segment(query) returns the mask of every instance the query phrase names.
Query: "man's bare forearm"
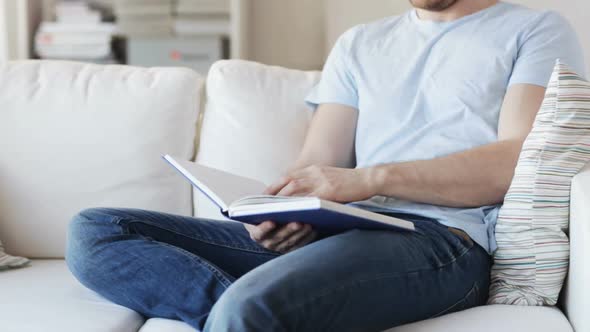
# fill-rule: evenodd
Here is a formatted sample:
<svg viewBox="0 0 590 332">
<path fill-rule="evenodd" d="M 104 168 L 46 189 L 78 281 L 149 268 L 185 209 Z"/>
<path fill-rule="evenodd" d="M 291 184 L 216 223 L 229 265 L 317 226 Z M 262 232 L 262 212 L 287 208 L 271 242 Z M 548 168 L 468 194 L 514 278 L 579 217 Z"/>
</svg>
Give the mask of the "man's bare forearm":
<svg viewBox="0 0 590 332">
<path fill-rule="evenodd" d="M 523 141 L 518 139 L 499 142 L 437 159 L 376 166 L 365 170 L 370 174 L 367 178 L 371 179 L 371 191 L 376 195 L 391 197 L 422 203 L 453 207 L 476 207 L 501 203 L 510 185 Z"/>
</svg>

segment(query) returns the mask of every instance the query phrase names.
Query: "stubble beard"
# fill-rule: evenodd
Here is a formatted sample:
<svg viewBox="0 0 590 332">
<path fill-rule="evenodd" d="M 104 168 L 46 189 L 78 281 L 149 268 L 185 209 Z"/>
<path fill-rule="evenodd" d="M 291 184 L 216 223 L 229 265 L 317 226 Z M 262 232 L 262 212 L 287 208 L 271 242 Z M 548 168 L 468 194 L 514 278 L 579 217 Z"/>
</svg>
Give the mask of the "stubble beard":
<svg viewBox="0 0 590 332">
<path fill-rule="evenodd" d="M 428 11 L 439 12 L 443 11 L 451 7 L 456 4 L 460 0 L 410 0 L 410 3 L 416 8 L 423 9 Z"/>
</svg>

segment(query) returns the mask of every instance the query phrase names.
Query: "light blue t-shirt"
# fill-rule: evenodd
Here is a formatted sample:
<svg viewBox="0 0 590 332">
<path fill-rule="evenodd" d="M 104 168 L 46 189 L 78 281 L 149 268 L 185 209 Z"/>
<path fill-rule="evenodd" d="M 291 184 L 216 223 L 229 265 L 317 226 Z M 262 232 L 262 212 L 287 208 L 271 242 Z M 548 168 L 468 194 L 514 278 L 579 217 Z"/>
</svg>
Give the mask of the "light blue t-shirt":
<svg viewBox="0 0 590 332">
<path fill-rule="evenodd" d="M 496 142 L 498 138 L 499 113 L 508 87 L 515 84 L 531 84 L 546 87 L 556 60 L 560 59 L 581 74 L 585 74 L 583 54 L 575 32 L 565 19 L 553 12 L 532 10 L 518 5 L 501 2 L 487 9 L 451 22 L 422 21 L 413 10 L 403 15 L 356 27 L 348 31 L 339 39 L 326 63 L 321 80 L 306 99 L 313 106 L 328 103 L 344 104 L 359 110 L 356 138 L 357 167 L 367 167 L 380 164 L 432 159 Z M 494 230 L 498 210 L 497 206 L 462 209 L 421 204 L 377 196 L 372 201 L 378 205 L 369 208 L 376 211 L 401 213 L 433 218 L 446 225 L 464 230 L 479 244 L 491 253 L 495 250 Z"/>
</svg>

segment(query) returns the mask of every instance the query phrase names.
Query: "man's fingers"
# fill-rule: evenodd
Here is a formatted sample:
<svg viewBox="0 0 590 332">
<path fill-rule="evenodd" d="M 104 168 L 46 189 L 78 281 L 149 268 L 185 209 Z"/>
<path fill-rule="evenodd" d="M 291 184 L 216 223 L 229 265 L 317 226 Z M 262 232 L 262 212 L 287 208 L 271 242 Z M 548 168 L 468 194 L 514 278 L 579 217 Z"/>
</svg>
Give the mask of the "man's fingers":
<svg viewBox="0 0 590 332">
<path fill-rule="evenodd" d="M 293 195 L 295 189 L 294 186 L 293 182 L 289 182 L 286 186 L 281 189 L 276 195 L 279 196 L 292 196 L 292 193 Z"/>
<path fill-rule="evenodd" d="M 282 253 L 286 253 L 295 250 L 304 246 L 315 240 L 317 234 L 310 225 L 304 225 L 300 223 L 291 223 L 279 228 L 273 221 L 268 221 L 257 225 L 259 226 L 246 225 L 252 239 L 257 242 L 266 249 L 276 251 Z"/>
<path fill-rule="evenodd" d="M 295 233 L 291 236 L 280 243 L 276 246 L 275 250 L 279 252 L 284 253 L 291 251 L 295 247 L 301 244 L 306 239 L 309 237 L 310 233 L 313 233 L 312 227 L 309 225 L 304 225 L 301 231 Z M 302 244 L 304 245 L 308 243 Z"/>
<path fill-rule="evenodd" d="M 301 180 L 294 180 L 290 182 L 276 195 L 281 196 L 291 197 L 296 196 L 303 196 L 307 195 L 309 191 L 308 186 L 308 184 Z"/>
<path fill-rule="evenodd" d="M 286 253 L 294 251 L 303 247 L 307 245 L 316 240 L 316 239 L 318 235 L 316 231 L 311 230 L 306 236 L 297 243 L 291 247 L 286 249 L 286 251 L 280 253 Z"/>
<path fill-rule="evenodd" d="M 292 171 L 289 175 L 285 176 L 280 179 L 274 184 L 270 186 L 265 190 L 264 194 L 269 195 L 288 196 L 292 196 L 301 192 L 305 190 L 305 186 L 302 186 L 302 182 L 301 179 L 304 178 L 307 173 L 307 169 L 300 169 L 298 170 Z"/>
<path fill-rule="evenodd" d="M 276 195 L 287 185 L 288 185 L 291 180 L 289 177 L 283 177 L 276 183 L 270 186 L 265 190 L 264 194 L 267 195 Z"/>
<path fill-rule="evenodd" d="M 303 225 L 296 223 L 291 223 L 279 229 L 260 243 L 264 247 L 271 250 L 275 250 L 278 245 L 289 238 L 294 234 L 299 232 L 303 229 Z"/>
<path fill-rule="evenodd" d="M 264 240 L 276 229 L 276 225 L 274 222 L 270 221 L 266 221 L 252 228 L 247 227 L 248 230 L 252 239 L 253 240 L 259 242 Z"/>
</svg>

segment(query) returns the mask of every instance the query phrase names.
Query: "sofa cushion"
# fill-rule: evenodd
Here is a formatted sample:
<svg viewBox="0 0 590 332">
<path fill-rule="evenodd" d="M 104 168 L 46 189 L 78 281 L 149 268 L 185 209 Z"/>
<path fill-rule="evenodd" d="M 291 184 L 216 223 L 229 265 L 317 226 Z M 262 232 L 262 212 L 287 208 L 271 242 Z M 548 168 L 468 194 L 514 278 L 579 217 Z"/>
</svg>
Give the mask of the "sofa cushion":
<svg viewBox="0 0 590 332">
<path fill-rule="evenodd" d="M 513 181 L 500 211 L 496 231 L 498 248 L 494 255 L 490 293 L 490 303 L 525 305 L 556 305 L 568 270 L 569 254 L 569 240 L 566 234 L 569 225 L 571 179 L 590 161 L 590 84 L 558 61 L 549 84 L 544 102 L 537 116 L 531 132 L 524 143 Z"/>
<path fill-rule="evenodd" d="M 172 320 L 159 318 L 153 318 L 146 321 L 146 322 L 142 327 L 139 332 L 196 332 L 196 330 L 189 325 L 181 321 Z"/>
<path fill-rule="evenodd" d="M 299 153 L 306 135 L 312 111 L 304 102 L 305 96 L 319 80 L 320 72 L 307 72 L 276 67 L 238 60 L 217 62 L 210 70 L 207 81 L 207 102 L 200 137 L 200 146 L 197 158 L 198 162 L 211 167 L 259 180 L 267 184 L 274 182 L 293 164 Z M 201 193 L 195 192 L 195 216 L 219 219 L 223 218 L 215 207 Z"/>
<path fill-rule="evenodd" d="M 143 317 L 133 311 L 111 303 L 79 284 L 71 274 L 63 260 L 34 260 L 31 266 L 24 268 L 0 273 L 0 331 L 37 332 L 136 332 L 142 325 L 144 321 Z"/>
<path fill-rule="evenodd" d="M 0 65 L 0 212 L 0 233 L 8 252 L 17 255 L 40 258 L 64 257 L 66 227 L 74 214 L 85 208 L 103 206 L 141 208 L 186 215 L 192 215 L 192 198 L 190 185 L 177 176 L 159 157 L 167 153 L 189 159 L 193 157 L 202 78 L 189 69 L 151 69 L 122 66 L 103 66 L 65 62 L 33 61 Z"/>
<path fill-rule="evenodd" d="M 544 307 L 521 307 L 502 305 L 493 305 L 480 307 L 448 315 L 435 319 L 419 322 L 390 330 L 387 332 L 500 332 L 514 332 L 518 331 L 525 332 L 574 332 L 564 314 L 556 308 Z"/>
<path fill-rule="evenodd" d="M 389 330 L 387 332 L 508 332 L 516 331 L 529 332 L 574 332 L 563 313 L 556 308 L 540 307 L 518 307 L 499 305 L 476 308 L 425 321 L 407 325 Z M 162 319 L 149 319 L 139 332 L 196 332 L 188 325 L 181 322 Z"/>
</svg>

